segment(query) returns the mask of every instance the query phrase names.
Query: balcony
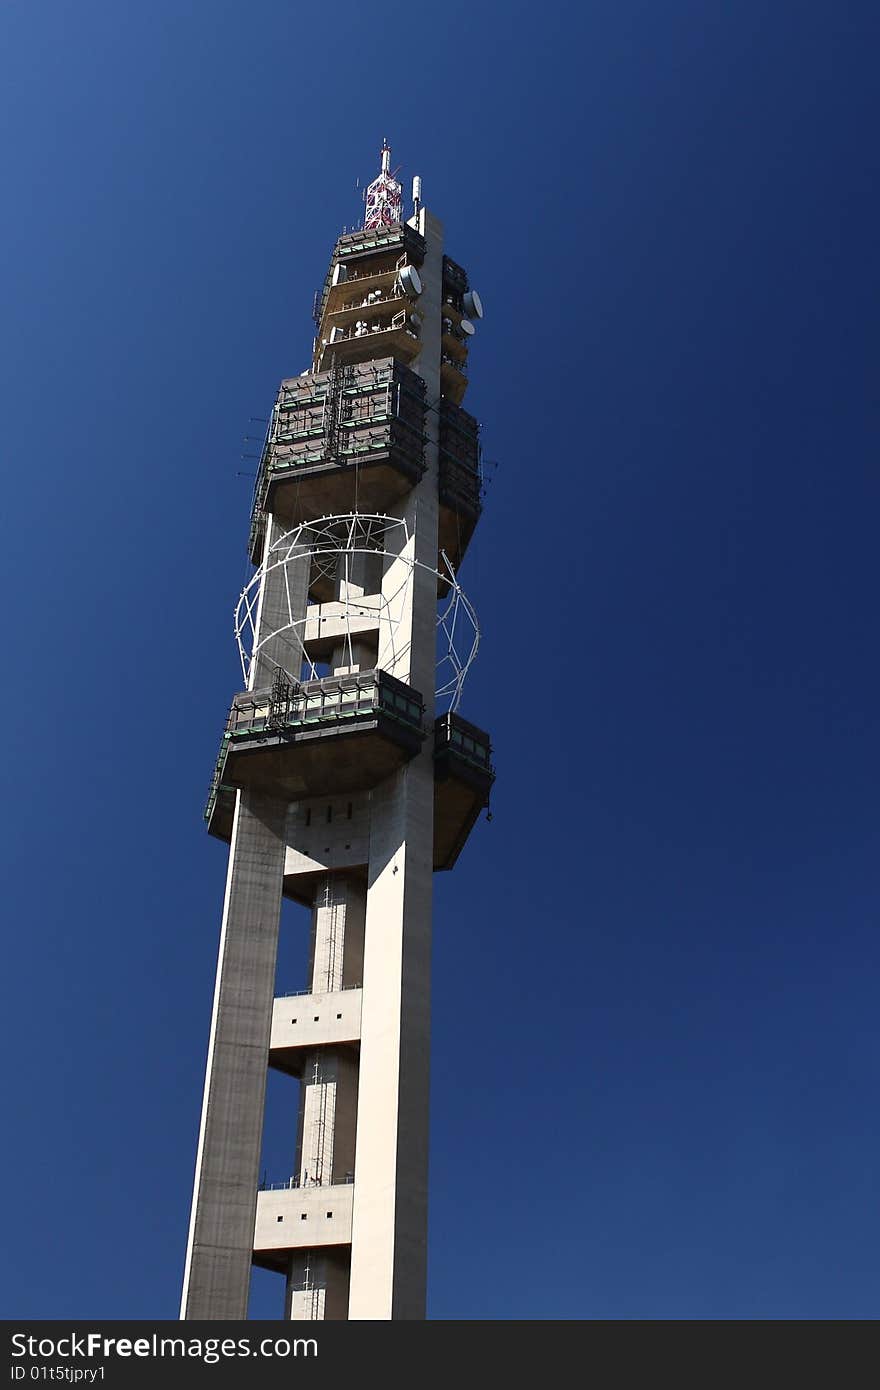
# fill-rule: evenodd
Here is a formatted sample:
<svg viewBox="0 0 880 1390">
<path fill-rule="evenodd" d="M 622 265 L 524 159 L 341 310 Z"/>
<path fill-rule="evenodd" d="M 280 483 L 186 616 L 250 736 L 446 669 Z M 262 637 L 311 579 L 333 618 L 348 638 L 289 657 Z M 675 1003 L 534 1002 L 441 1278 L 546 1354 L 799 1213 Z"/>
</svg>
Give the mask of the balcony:
<svg viewBox="0 0 880 1390">
<path fill-rule="evenodd" d="M 391 354 L 397 360 L 408 365 L 419 355 L 422 344 L 410 301 L 404 301 L 406 307 L 396 308 L 400 301 L 393 300 L 369 310 L 363 310 L 363 319 L 346 327 L 329 326 L 334 336 L 319 340 L 315 360 L 315 371 L 323 371 L 330 367 L 334 361 L 346 365 L 368 361 Z"/>
<path fill-rule="evenodd" d="M 231 788 L 247 788 L 288 802 L 311 796 L 363 790 L 379 784 L 415 755 L 424 737 L 422 722 L 423 703 L 420 694 L 383 671 L 371 671 L 264 689 L 235 696 L 215 769 L 205 817 L 212 832 L 219 835 Z"/>
<path fill-rule="evenodd" d="M 231 840 L 235 806 L 236 788 L 230 784 L 212 781 L 204 813 L 204 817 L 208 831 L 213 836 L 227 843 Z M 225 739 L 221 745 L 221 757 L 225 754 L 226 745 Z"/>
<path fill-rule="evenodd" d="M 444 870 L 453 867 L 482 809 L 487 806 L 495 774 L 491 761 L 491 746 L 488 734 L 451 712 L 437 718 L 435 723 L 434 742 L 435 792 L 434 807 L 434 870 Z"/>
<path fill-rule="evenodd" d="M 452 868 L 482 810 L 487 806 L 495 775 L 491 760 L 491 746 L 488 734 L 455 714 L 449 713 L 436 719 L 434 737 L 434 769 L 435 781 L 433 867 L 438 871 Z M 228 734 L 224 739 L 205 814 L 209 832 L 228 843 L 231 837 L 235 795 L 235 787 L 225 769 L 230 739 Z M 315 848 L 316 860 L 301 863 L 291 878 L 287 893 L 306 902 L 312 901 L 309 885 L 315 873 L 339 865 L 329 856 L 325 864 Z M 353 1021 L 347 999 L 346 1008 L 333 1010 L 332 1024 L 339 1022 L 345 1032 Z M 355 858 L 346 860 L 348 869 L 354 867 L 358 852 L 366 863 L 367 843 L 361 835 Z M 320 1028 L 324 1026 L 322 1009 L 316 1009 L 304 1016 L 310 1029 L 315 1027 L 314 1016 L 318 1013 Z M 280 1060 L 283 1047 L 282 1033 L 276 1031 L 273 1021 L 273 1048 L 277 1047 Z M 290 1057 L 280 1069 L 290 1071 L 296 1059 Z M 332 789 L 321 786 L 313 794 L 330 794 Z M 344 1020 L 335 1020 L 335 1013 L 342 1011 Z M 340 1036 L 339 1041 L 354 1041 Z M 229 764 L 235 770 L 235 758 Z"/>
<path fill-rule="evenodd" d="M 457 405 L 461 403 L 467 388 L 467 366 L 465 361 L 453 356 L 445 349 L 441 352 L 440 373 L 440 380 L 442 396 L 447 400 Z"/>
<path fill-rule="evenodd" d="M 359 269 L 377 256 L 390 253 L 407 255 L 407 259 L 418 265 L 422 264 L 426 249 L 425 239 L 412 227 L 404 223 L 381 228 L 359 230 L 342 235 L 337 242 L 334 255 L 334 263 L 345 263 L 349 268 L 349 276 L 353 267 Z"/>
<path fill-rule="evenodd" d="M 345 234 L 339 238 L 320 294 L 316 296 L 315 317 L 317 324 L 322 324 L 325 314 L 334 308 L 355 281 L 360 286 L 375 276 L 387 276 L 392 284 L 400 264 L 407 263 L 422 266 L 426 248 L 424 238 L 414 229 L 404 224 L 393 227 L 358 231 Z"/>
<path fill-rule="evenodd" d="M 361 1020 L 362 990 L 360 986 L 331 992 L 294 994 L 276 998 L 273 1007 L 269 1060 L 269 1066 L 296 1077 L 300 1077 L 307 1052 L 319 1046 L 347 1047 L 355 1051 L 359 1049 Z"/>
<path fill-rule="evenodd" d="M 259 1267 L 287 1272 L 289 1251 L 351 1244 L 354 1187 L 352 1181 L 324 1186 L 299 1187 L 293 1178 L 287 1182 L 264 1187 L 257 1195 L 253 1260 Z"/>
</svg>

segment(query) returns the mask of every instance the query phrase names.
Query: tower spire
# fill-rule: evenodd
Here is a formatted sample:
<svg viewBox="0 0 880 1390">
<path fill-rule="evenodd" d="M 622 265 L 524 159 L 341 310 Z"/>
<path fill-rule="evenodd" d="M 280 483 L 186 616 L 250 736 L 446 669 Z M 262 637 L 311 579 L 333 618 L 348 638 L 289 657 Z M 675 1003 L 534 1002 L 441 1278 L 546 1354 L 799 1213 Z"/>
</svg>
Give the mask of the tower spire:
<svg viewBox="0 0 880 1390">
<path fill-rule="evenodd" d="M 390 169 L 391 149 L 384 139 L 381 154 L 381 168 L 378 177 L 368 185 L 365 194 L 365 208 L 364 229 L 368 230 L 399 224 L 403 219 L 403 209 L 402 186 L 393 176 Z"/>
</svg>

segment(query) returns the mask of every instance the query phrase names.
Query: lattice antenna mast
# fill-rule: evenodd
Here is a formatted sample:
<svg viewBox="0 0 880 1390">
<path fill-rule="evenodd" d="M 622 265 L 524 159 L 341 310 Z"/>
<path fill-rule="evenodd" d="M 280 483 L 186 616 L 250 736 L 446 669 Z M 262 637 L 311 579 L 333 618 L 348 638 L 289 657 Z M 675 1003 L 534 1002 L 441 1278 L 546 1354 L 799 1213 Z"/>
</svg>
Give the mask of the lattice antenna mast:
<svg viewBox="0 0 880 1390">
<path fill-rule="evenodd" d="M 381 228 L 401 223 L 403 219 L 403 206 L 402 185 L 394 177 L 390 170 L 391 149 L 384 141 L 381 153 L 381 171 L 377 178 L 369 184 L 365 192 L 365 211 L 364 230 Z"/>
</svg>

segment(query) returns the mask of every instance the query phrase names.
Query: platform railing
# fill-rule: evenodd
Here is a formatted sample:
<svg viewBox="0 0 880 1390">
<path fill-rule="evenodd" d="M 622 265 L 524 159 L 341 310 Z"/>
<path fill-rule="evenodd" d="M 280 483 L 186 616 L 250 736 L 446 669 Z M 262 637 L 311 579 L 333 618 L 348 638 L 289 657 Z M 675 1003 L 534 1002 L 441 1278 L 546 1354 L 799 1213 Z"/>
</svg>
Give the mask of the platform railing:
<svg viewBox="0 0 880 1390">
<path fill-rule="evenodd" d="M 456 714 L 450 711 L 438 718 L 435 724 L 435 754 L 447 749 L 482 770 L 491 774 L 494 770 L 491 761 L 491 744 L 488 734 L 469 723 Z"/>
<path fill-rule="evenodd" d="M 355 984 L 342 985 L 338 989 L 321 991 L 309 988 L 285 992 L 275 997 L 279 998 L 285 998 L 304 997 L 323 994 L 334 994 L 354 990 L 358 990 L 362 988 L 362 984 L 359 982 Z"/>
<path fill-rule="evenodd" d="M 226 732 L 233 738 L 260 732 L 281 732 L 285 729 L 320 722 L 338 721 L 373 712 L 382 714 L 416 728 L 421 728 L 424 705 L 420 694 L 383 671 L 374 670 L 301 683 L 291 682 L 280 706 L 275 692 L 265 690 L 237 697 L 231 707 Z"/>
<path fill-rule="evenodd" d="M 341 1181 L 337 1180 L 333 1182 L 325 1184 L 316 1179 L 301 1180 L 299 1175 L 295 1175 L 284 1181 L 275 1182 L 261 1181 L 258 1190 L 262 1192 L 293 1190 L 301 1190 L 325 1187 L 335 1187 L 351 1185 L 354 1183 L 354 1173 L 348 1172 Z"/>
</svg>

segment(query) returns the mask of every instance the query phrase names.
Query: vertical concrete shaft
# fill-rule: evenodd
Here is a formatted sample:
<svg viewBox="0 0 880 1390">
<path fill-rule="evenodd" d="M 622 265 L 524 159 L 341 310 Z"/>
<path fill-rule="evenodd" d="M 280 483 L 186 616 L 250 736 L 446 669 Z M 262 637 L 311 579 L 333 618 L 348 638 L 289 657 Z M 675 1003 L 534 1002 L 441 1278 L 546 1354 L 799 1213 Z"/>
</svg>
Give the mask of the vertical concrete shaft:
<svg viewBox="0 0 880 1390">
<path fill-rule="evenodd" d="M 325 1047 L 307 1053 L 304 1064 L 301 1087 L 297 1171 L 300 1187 L 326 1186 L 352 1181 L 355 1162 L 355 1136 L 358 1090 L 358 1070 L 356 1058 L 346 1051 Z"/>
<path fill-rule="evenodd" d="M 355 637 L 346 640 L 333 650 L 330 667 L 333 674 L 341 675 L 374 670 L 377 664 L 375 643 Z"/>
<path fill-rule="evenodd" d="M 343 875 L 324 875 L 317 884 L 312 914 L 311 971 L 311 988 L 314 993 L 332 992 L 361 982 L 366 895 L 364 886 L 352 877 Z"/>
<path fill-rule="evenodd" d="M 301 557 L 295 550 L 286 564 L 269 567 L 261 590 L 258 605 L 257 628 L 261 641 L 260 651 L 255 653 L 248 681 L 250 690 L 258 690 L 270 684 L 279 666 L 293 680 L 300 680 L 303 656 L 297 633 L 301 638 L 308 599 L 310 564 L 307 546 L 307 531 L 302 531 Z M 271 514 L 267 520 L 263 564 L 271 564 L 271 547 L 285 531 L 285 527 Z"/>
<path fill-rule="evenodd" d="M 309 1250 L 295 1253 L 291 1258 L 287 1279 L 285 1310 L 285 1317 L 294 1320 L 344 1320 L 347 1314 L 349 1275 L 347 1255 L 343 1252 Z"/>
<path fill-rule="evenodd" d="M 349 1181 L 354 1171 L 358 1081 L 358 1064 L 354 1054 L 324 1047 L 309 1053 L 304 1062 L 300 1092 L 296 1170 L 302 1186 Z M 365 886 L 349 875 L 326 875 L 317 883 L 312 916 L 311 987 L 314 994 L 335 992 L 361 981 L 366 900 Z"/>
<path fill-rule="evenodd" d="M 434 782 L 430 739 L 419 756 L 373 793 L 364 959 L 361 1047 L 349 1317 L 355 1319 L 424 1318 L 426 1291 L 428 1122 L 433 821 Z M 427 412 L 426 475 L 398 509 L 408 524 L 410 557 L 417 562 L 409 588 L 401 589 L 399 565 L 392 559 L 383 575 L 383 594 L 398 607 L 394 652 L 380 652 L 380 664 L 424 694 L 426 727 L 432 727 L 436 648 L 436 578 L 438 519 L 438 440 L 436 412 Z M 442 286 L 442 225 L 423 211 L 419 228 L 427 242 L 421 301 L 423 349 L 416 368 L 426 381 L 429 402 L 440 395 L 440 329 Z"/>
<path fill-rule="evenodd" d="M 336 599 L 340 602 L 356 605 L 359 599 L 378 590 L 381 565 L 379 556 L 362 550 L 341 553 L 336 581 Z M 344 674 L 375 669 L 377 663 L 377 645 L 374 639 L 354 637 L 347 637 L 333 651 L 330 663 L 333 674 Z"/>
<path fill-rule="evenodd" d="M 247 1313 L 266 1078 L 285 849 L 284 834 L 285 806 L 239 791 L 232 834 L 184 1282 L 181 1317 L 188 1319 L 244 1319 Z"/>
</svg>

